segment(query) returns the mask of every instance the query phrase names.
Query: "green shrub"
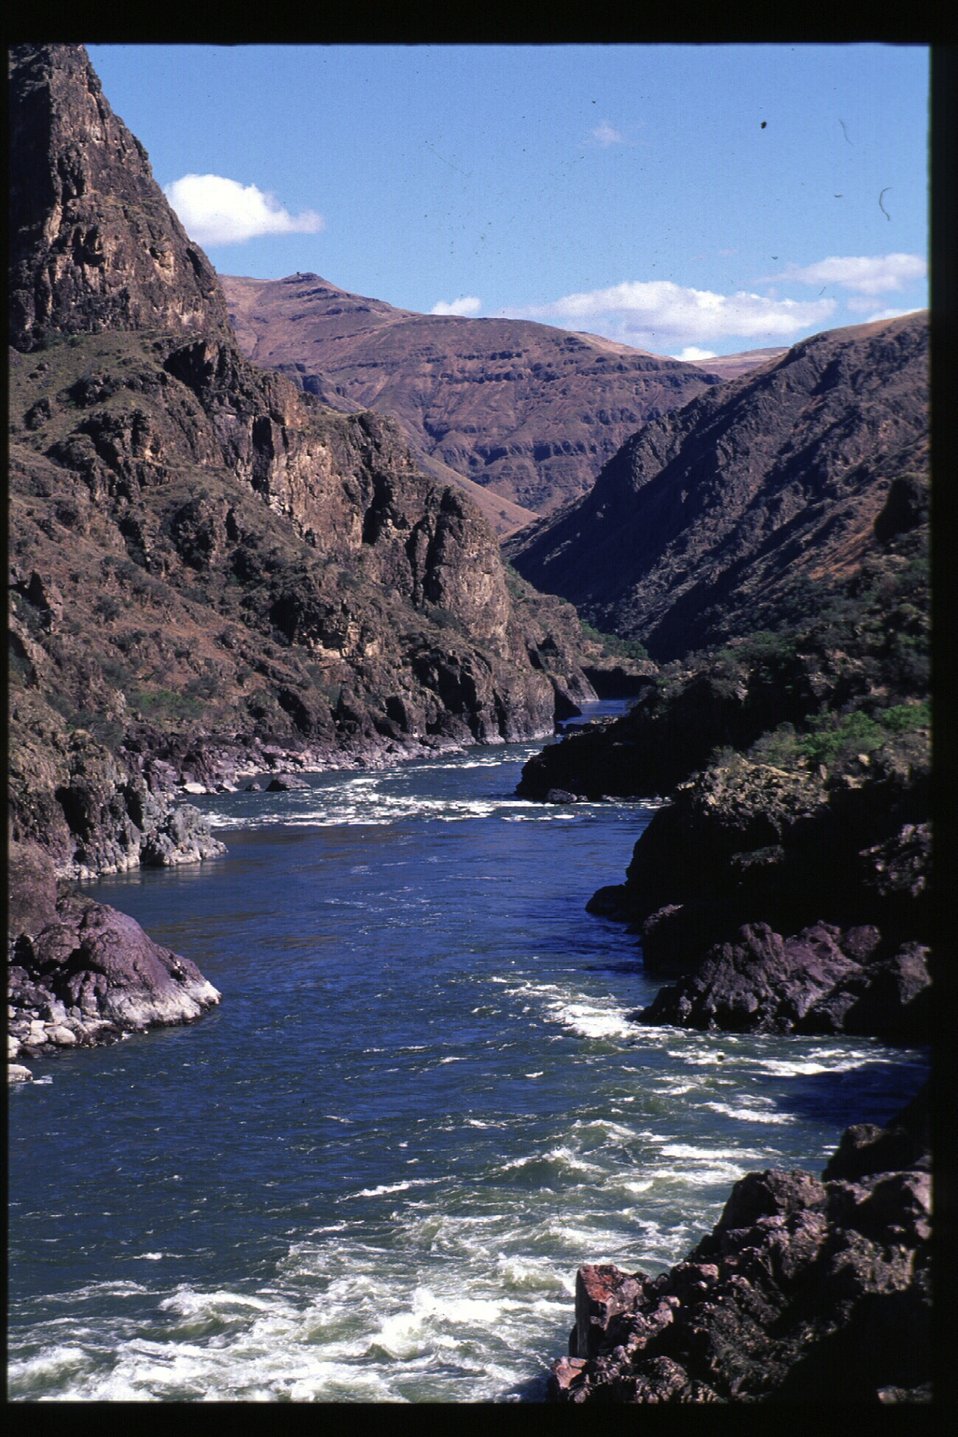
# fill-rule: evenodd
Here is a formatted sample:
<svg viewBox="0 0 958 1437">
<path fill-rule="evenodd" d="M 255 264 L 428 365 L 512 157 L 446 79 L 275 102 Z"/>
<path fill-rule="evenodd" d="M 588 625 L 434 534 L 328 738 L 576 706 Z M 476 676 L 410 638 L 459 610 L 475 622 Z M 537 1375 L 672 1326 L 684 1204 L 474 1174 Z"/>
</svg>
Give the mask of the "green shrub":
<svg viewBox="0 0 958 1437">
<path fill-rule="evenodd" d="M 848 715 L 828 713 L 814 717 L 811 721 L 812 730 L 799 741 L 799 750 L 813 763 L 822 763 L 829 766 L 860 753 L 867 753 L 881 746 L 886 735 L 881 726 L 860 709 Z"/>
<path fill-rule="evenodd" d="M 884 728 L 894 734 L 908 732 L 931 726 L 931 706 L 928 700 L 916 703 L 895 705 L 883 711 L 876 716 Z"/>
<path fill-rule="evenodd" d="M 196 719 L 203 713 L 205 705 L 195 697 L 164 688 L 149 689 L 133 688 L 127 691 L 128 703 L 145 718 L 157 720 L 178 721 Z"/>
<path fill-rule="evenodd" d="M 613 656 L 640 663 L 646 663 L 650 661 L 648 650 L 639 640 L 626 638 L 600 631 L 580 618 L 580 626 L 584 638 L 599 643 Z"/>
</svg>

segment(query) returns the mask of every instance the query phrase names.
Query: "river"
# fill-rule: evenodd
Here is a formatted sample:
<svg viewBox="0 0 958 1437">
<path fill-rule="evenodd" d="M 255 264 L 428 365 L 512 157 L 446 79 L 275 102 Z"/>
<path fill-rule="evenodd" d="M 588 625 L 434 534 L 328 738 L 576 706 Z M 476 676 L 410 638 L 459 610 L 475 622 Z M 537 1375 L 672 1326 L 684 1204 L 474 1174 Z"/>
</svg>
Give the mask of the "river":
<svg viewBox="0 0 958 1437">
<path fill-rule="evenodd" d="M 513 796 L 522 764 L 540 745 L 493 747 L 385 770 L 311 775 L 308 790 L 200 798 L 229 854 L 199 866 L 139 871 L 87 886 L 92 895 L 135 916 L 156 940 L 192 958 L 222 993 L 222 1006 L 200 1022 L 34 1063 L 35 1082 L 14 1087 L 9 1099 L 9 1400 L 514 1402 L 542 1400 L 546 1364 L 566 1350 L 577 1264 L 599 1260 L 656 1273 L 680 1258 L 716 1220 L 734 1179 L 772 1164 L 820 1169 L 848 1122 L 885 1119 L 922 1084 L 927 1055 L 869 1041 L 729 1036 L 636 1027 L 625 1015 L 654 995 L 626 930 L 583 909 L 595 887 L 619 880 L 652 809 L 627 802 L 544 807 Z"/>
</svg>

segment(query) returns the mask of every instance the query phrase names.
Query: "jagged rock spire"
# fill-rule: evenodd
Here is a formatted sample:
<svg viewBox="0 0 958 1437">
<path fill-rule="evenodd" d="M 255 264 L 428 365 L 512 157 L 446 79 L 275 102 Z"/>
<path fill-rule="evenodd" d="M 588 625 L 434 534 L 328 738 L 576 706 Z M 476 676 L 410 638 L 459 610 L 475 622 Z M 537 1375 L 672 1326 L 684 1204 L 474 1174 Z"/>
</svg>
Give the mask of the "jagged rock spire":
<svg viewBox="0 0 958 1437">
<path fill-rule="evenodd" d="M 9 52 L 10 154 L 10 343 L 20 350 L 33 350 L 51 336 L 113 329 L 211 333 L 227 329 L 226 309 L 215 272 L 200 248 L 191 241 L 154 180 L 145 149 L 110 108 L 82 45 L 18 45 Z"/>
</svg>

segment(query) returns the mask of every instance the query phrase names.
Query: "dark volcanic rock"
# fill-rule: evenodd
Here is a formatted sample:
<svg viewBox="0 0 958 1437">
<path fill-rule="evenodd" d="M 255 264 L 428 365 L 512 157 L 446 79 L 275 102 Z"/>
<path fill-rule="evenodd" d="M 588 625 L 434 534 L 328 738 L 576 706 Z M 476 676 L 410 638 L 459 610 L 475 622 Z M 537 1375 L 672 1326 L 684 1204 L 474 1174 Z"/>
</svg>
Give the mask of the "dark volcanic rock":
<svg viewBox="0 0 958 1437">
<path fill-rule="evenodd" d="M 832 925 L 818 923 L 787 939 L 762 923 L 743 926 L 735 941 L 714 945 L 694 974 L 661 991 L 651 1005 L 635 1015 L 640 1022 L 732 1031 L 870 1034 L 901 1041 L 924 1041 L 931 1032 L 929 951 L 914 943 L 889 956 L 881 956 L 881 936 L 876 928 L 853 929 L 844 934 Z"/>
<path fill-rule="evenodd" d="M 114 755 L 83 728 L 70 732 L 41 706 L 36 693 L 13 697 L 11 710 L 10 783 L 11 835 L 15 849 L 41 847 L 53 863 L 58 876 L 89 878 L 138 866 L 169 866 L 211 858 L 225 852 L 225 845 L 211 834 L 206 821 L 192 805 L 174 805 L 174 788 L 151 764 L 139 765 L 135 755 Z"/>
<path fill-rule="evenodd" d="M 719 745 L 745 746 L 772 725 L 801 710 L 802 697 L 787 690 L 774 690 L 763 680 L 737 675 L 730 681 L 706 672 L 694 673 L 674 694 L 666 694 L 658 681 L 646 678 L 630 710 L 619 719 L 598 721 L 552 745 L 525 763 L 517 790 L 519 796 L 541 800 L 550 787 L 565 787 L 592 798 L 608 795 L 648 797 L 667 794 L 682 780 L 704 765 Z"/>
<path fill-rule="evenodd" d="M 289 791 L 297 789 L 304 789 L 309 787 L 308 783 L 298 775 L 277 775 L 267 783 L 265 787 L 267 792 Z"/>
<path fill-rule="evenodd" d="M 580 1268 L 576 1289 L 576 1324 L 570 1340 L 570 1356 L 553 1364 L 551 1397 L 559 1402 L 708 1403 L 800 1402 L 817 1406 L 930 1401 L 931 1389 L 930 1181 L 922 1131 L 927 1128 L 927 1092 L 885 1130 L 848 1131 L 821 1181 L 802 1171 L 771 1170 L 747 1175 L 735 1185 L 717 1226 L 683 1261 L 656 1279 L 610 1266 Z M 888 1157 L 907 1155 L 902 1166 L 885 1167 Z"/>
<path fill-rule="evenodd" d="M 10 1057 L 36 1057 L 59 1047 L 90 1046 L 154 1027 L 191 1022 L 218 1003 L 220 995 L 192 962 L 154 943 L 131 917 L 89 899 L 69 895 L 59 900 L 53 919 L 34 934 L 22 933 L 13 941 L 8 973 Z"/>
<path fill-rule="evenodd" d="M 636 1015 L 642 1022 L 745 1031 L 878 1034 L 905 1041 L 926 1041 L 931 1020 L 924 826 L 913 821 L 927 805 L 928 755 L 918 741 L 874 753 L 868 767 L 856 774 L 781 770 L 734 755 L 679 787 L 671 803 L 658 811 L 638 840 L 624 886 L 598 892 L 592 910 L 630 919 L 641 935 L 647 971 L 686 975 Z"/>
<path fill-rule="evenodd" d="M 335 408 L 371 406 L 395 418 L 420 463 L 447 479 L 454 474 L 485 491 L 487 518 L 506 533 L 588 491 L 601 467 L 640 424 L 685 403 L 720 378 L 707 368 L 652 354 L 585 333 L 572 333 L 531 321 L 417 314 L 345 291 L 314 274 L 296 274 L 277 281 L 222 277 L 240 347 L 256 362 L 283 370 Z"/>
<path fill-rule="evenodd" d="M 927 1087 L 884 1127 L 873 1124 L 857 1124 L 845 1130 L 838 1148 L 829 1160 L 823 1174 L 824 1179 L 840 1179 L 853 1182 L 868 1174 L 914 1168 L 929 1169 L 931 1161 L 931 1116 Z"/>
<path fill-rule="evenodd" d="M 926 313 L 821 334 L 796 345 L 781 359 L 705 394 L 638 431 L 606 466 L 589 494 L 568 509 L 510 540 L 505 550 L 518 570 L 539 588 L 568 597 L 597 628 L 643 641 L 654 658 L 663 661 L 772 623 L 798 581 L 826 593 L 833 582 L 853 572 L 876 544 L 919 524 L 926 497 L 928 426 Z"/>
</svg>

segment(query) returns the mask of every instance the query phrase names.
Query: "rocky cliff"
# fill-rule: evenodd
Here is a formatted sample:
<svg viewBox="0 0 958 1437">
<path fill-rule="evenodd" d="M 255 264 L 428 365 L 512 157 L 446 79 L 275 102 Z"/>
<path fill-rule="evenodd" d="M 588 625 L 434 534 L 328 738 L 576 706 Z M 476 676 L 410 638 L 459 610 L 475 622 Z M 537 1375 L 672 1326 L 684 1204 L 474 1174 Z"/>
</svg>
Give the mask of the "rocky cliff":
<svg viewBox="0 0 958 1437">
<path fill-rule="evenodd" d="M 931 1195 L 927 1091 L 883 1129 L 861 1124 L 847 1131 L 820 1179 L 802 1170 L 753 1172 L 736 1183 L 717 1225 L 680 1264 L 656 1278 L 604 1264 L 580 1267 L 569 1355 L 552 1364 L 551 1399 L 567 1403 L 797 1403 L 814 1408 L 926 1403 L 932 1398 Z"/>
<path fill-rule="evenodd" d="M 752 630 L 773 627 L 798 583 L 823 596 L 857 570 L 876 545 L 874 523 L 896 478 L 927 473 L 928 421 L 928 315 L 921 313 L 884 322 L 828 332 L 794 345 L 784 356 L 707 393 L 639 430 L 604 468 L 590 493 L 566 511 L 511 539 L 506 549 L 516 568 L 538 588 L 569 598 L 596 628 L 643 641 L 654 658 L 663 662 Z"/>
<path fill-rule="evenodd" d="M 214 271 L 200 249 L 191 243 L 154 182 L 144 148 L 113 113 L 81 46 L 16 46 L 10 53 L 11 117 L 9 195 L 9 342 L 21 351 L 40 348 L 47 339 L 112 330 L 162 329 L 180 335 L 198 331 L 226 334 L 226 309 Z"/>
<path fill-rule="evenodd" d="M 419 460 L 429 469 L 439 465 L 485 490 L 488 516 L 506 533 L 588 491 L 604 463 L 639 425 L 684 403 L 723 377 L 704 368 L 648 353 L 589 334 L 573 333 L 530 321 L 422 315 L 350 293 L 313 274 L 298 274 L 274 281 L 226 277 L 222 281 L 240 346 L 256 362 L 281 369 L 334 407 L 368 406 L 394 417 Z"/>
<path fill-rule="evenodd" d="M 200 250 L 189 241 L 153 180 L 146 154 L 109 107 L 81 46 L 16 46 L 10 53 L 10 630 L 11 866 L 23 1016 L 67 1032 L 85 1005 L 50 988 L 45 1021 L 37 1007 L 54 948 L 71 973 L 86 964 L 88 914 L 30 912 L 31 854 L 41 853 L 58 879 L 85 878 L 138 865 L 198 861 L 223 851 L 182 797 L 184 785 L 230 785 L 239 772 L 293 765 L 384 762 L 444 748 L 542 735 L 593 691 L 579 664 L 588 646 L 570 607 L 536 595 L 502 565 L 495 535 L 461 489 L 422 476 L 393 426 L 370 412 L 335 414 L 286 378 L 254 368 L 235 346 L 217 278 Z M 111 918 L 99 925 L 116 938 L 123 925 Z M 124 928 L 133 965 L 139 945 Z"/>
<path fill-rule="evenodd" d="M 46 845 L 61 872 L 81 876 L 143 861 L 166 861 L 157 836 L 174 782 L 227 780 L 237 764 L 266 766 L 264 745 L 324 762 L 397 756 L 431 745 L 518 738 L 551 731 L 555 709 L 593 692 L 580 670 L 578 624 L 562 605 L 538 605 L 519 581 L 507 581 L 493 534 L 462 492 L 422 477 L 391 425 L 370 413 L 335 415 L 279 375 L 260 372 L 242 357 L 228 332 L 222 295 L 205 257 L 189 242 L 152 179 L 145 153 L 110 109 L 80 47 L 17 47 L 11 55 L 12 179 L 11 545 L 13 837 Z"/>
</svg>

